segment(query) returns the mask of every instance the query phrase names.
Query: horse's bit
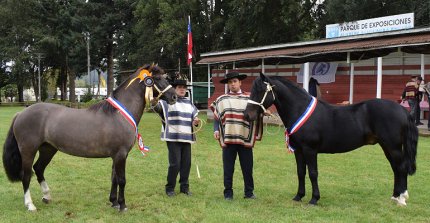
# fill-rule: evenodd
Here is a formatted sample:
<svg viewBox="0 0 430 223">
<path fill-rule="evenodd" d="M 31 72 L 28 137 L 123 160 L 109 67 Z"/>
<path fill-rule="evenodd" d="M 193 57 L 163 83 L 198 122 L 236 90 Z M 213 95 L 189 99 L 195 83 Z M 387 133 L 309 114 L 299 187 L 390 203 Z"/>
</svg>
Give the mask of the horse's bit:
<svg viewBox="0 0 430 223">
<path fill-rule="evenodd" d="M 256 102 L 252 100 L 248 99 L 248 103 L 253 104 L 260 106 L 263 110 L 263 112 L 266 112 L 266 108 L 264 108 L 263 104 L 265 100 L 268 93 L 269 92 L 271 92 L 273 96 L 274 101 L 275 99 L 275 95 L 273 91 L 273 87 L 276 85 L 269 85 L 271 84 L 267 82 L 263 82 L 266 84 L 266 90 L 262 99 L 260 103 Z"/>
</svg>

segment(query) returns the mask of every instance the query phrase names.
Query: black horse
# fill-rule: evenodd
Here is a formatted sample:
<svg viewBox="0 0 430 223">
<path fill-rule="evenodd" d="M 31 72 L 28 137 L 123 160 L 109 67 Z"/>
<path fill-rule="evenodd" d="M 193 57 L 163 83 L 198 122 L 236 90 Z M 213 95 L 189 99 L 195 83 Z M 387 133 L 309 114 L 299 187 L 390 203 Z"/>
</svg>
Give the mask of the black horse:
<svg viewBox="0 0 430 223">
<path fill-rule="evenodd" d="M 318 183 L 317 153 L 342 153 L 351 151 L 364 145 L 379 143 L 383 150 L 389 162 L 394 173 L 394 188 L 392 198 L 400 205 L 405 205 L 409 196 L 407 190 L 407 176 L 416 173 L 416 160 L 418 131 L 411 117 L 403 107 L 392 101 L 380 99 L 374 99 L 347 106 L 334 106 L 323 101 L 317 100 L 296 84 L 282 77 L 267 77 L 262 74 L 253 83 L 249 102 L 245 111 L 245 117 L 249 120 L 254 120 L 269 107 L 274 104 L 286 129 L 286 137 L 289 141 L 289 145 L 296 150 L 294 152 L 296 160 L 298 179 L 298 191 L 293 200 L 300 201 L 305 195 L 305 178 L 307 165 L 312 187 L 312 197 L 309 203 L 315 205 L 320 198 Z"/>
<path fill-rule="evenodd" d="M 126 209 L 124 191 L 126 182 L 125 173 L 126 159 L 135 142 L 137 134 L 137 128 L 146 104 L 150 98 L 148 92 L 152 92 L 152 86 L 156 89 L 155 94 L 171 103 L 176 102 L 176 94 L 174 90 L 164 77 L 163 70 L 156 66 L 147 66 L 139 69 L 114 91 L 112 97 L 92 106 L 88 109 L 74 109 L 54 104 L 44 103 L 35 104 L 17 114 L 14 118 L 4 145 L 3 158 L 3 165 L 10 181 L 21 181 L 24 189 L 24 204 L 30 212 L 36 210 L 31 198 L 29 187 L 32 174 L 32 164 L 43 194 L 42 200 L 47 204 L 51 199 L 49 188 L 45 180 L 44 173 L 46 167 L 58 150 L 71 155 L 83 157 L 98 158 L 111 157 L 113 161 L 112 170 L 112 185 L 109 199 L 114 207 L 118 208 L 122 211 Z M 39 152 L 38 161 L 33 165 L 34 157 Z M 117 108 L 119 104 L 125 108 L 122 110 Z"/>
</svg>

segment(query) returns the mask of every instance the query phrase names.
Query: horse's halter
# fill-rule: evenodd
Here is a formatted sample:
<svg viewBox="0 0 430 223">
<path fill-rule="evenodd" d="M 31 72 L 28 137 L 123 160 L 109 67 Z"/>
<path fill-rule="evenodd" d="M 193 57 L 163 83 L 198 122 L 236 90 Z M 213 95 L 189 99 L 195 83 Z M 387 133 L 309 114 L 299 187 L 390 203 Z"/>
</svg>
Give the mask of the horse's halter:
<svg viewBox="0 0 430 223">
<path fill-rule="evenodd" d="M 156 99 L 154 100 L 159 100 L 162 95 L 168 90 L 173 87 L 172 86 L 172 85 L 169 84 L 164 90 L 161 90 L 157 87 L 155 83 L 154 84 L 153 86 L 159 93 Z M 146 97 L 146 94 L 145 95 Z"/>
<path fill-rule="evenodd" d="M 271 92 L 273 96 L 273 100 L 275 100 L 275 95 L 273 91 L 273 87 L 276 85 L 270 85 L 270 83 L 266 82 L 262 82 L 266 84 L 266 90 L 262 99 L 259 103 L 249 99 L 248 102 L 248 103 L 253 104 L 260 106 L 263 110 L 263 112 L 266 112 L 266 108 L 263 105 L 264 102 L 269 91 L 270 92 Z"/>
</svg>

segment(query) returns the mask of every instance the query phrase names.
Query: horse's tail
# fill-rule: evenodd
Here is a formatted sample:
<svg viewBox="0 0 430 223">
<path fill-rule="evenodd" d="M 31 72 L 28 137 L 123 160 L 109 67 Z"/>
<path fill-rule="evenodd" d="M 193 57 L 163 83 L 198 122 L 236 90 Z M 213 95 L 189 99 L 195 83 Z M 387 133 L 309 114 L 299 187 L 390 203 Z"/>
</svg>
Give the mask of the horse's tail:
<svg viewBox="0 0 430 223">
<path fill-rule="evenodd" d="M 22 176 L 21 172 L 22 168 L 22 160 L 21 156 L 15 136 L 13 130 L 13 126 L 18 115 L 16 115 L 13 120 L 6 139 L 4 144 L 3 157 L 3 165 L 6 173 L 10 181 L 14 182 L 15 181 L 20 181 L 22 180 Z"/>
<path fill-rule="evenodd" d="M 418 134 L 418 130 L 412 117 L 412 116 L 408 115 L 408 124 L 407 129 L 404 133 L 403 148 L 403 160 L 402 167 L 406 170 L 409 175 L 413 175 L 416 171 L 416 160 L 417 148 Z"/>
</svg>

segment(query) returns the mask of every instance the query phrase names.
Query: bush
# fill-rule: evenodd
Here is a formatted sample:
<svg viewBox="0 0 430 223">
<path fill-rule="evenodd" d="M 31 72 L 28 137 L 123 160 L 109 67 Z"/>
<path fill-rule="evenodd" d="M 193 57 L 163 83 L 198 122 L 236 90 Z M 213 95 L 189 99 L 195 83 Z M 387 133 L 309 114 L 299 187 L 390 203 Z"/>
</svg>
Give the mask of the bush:
<svg viewBox="0 0 430 223">
<path fill-rule="evenodd" d="M 93 95 L 91 91 L 91 88 L 88 88 L 86 93 L 81 97 L 81 102 L 85 103 L 91 101 L 93 99 Z"/>
</svg>

